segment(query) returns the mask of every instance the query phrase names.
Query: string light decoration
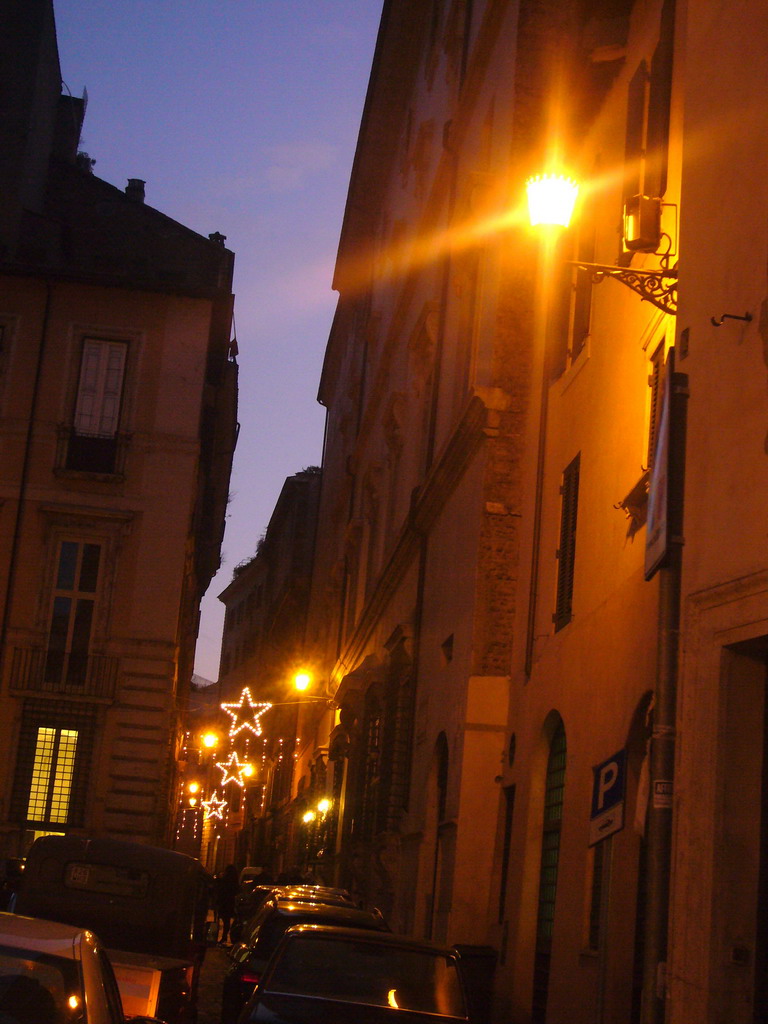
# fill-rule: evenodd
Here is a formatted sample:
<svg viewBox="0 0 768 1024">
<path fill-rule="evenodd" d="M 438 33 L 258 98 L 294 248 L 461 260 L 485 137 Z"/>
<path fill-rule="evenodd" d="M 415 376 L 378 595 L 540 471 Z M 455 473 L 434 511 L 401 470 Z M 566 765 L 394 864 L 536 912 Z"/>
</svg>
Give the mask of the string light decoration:
<svg viewBox="0 0 768 1024">
<path fill-rule="evenodd" d="M 221 820 L 223 811 L 227 804 L 226 799 L 218 797 L 217 791 L 215 789 L 210 798 L 202 801 L 205 812 L 204 812 L 206 820 L 214 818 Z"/>
<path fill-rule="evenodd" d="M 261 736 L 263 731 L 260 720 L 261 716 L 273 706 L 269 702 L 253 702 L 249 687 L 245 687 L 242 691 L 239 702 L 222 703 L 221 708 L 233 719 L 229 734 L 232 739 L 243 730 L 248 729 L 256 736 Z"/>
<path fill-rule="evenodd" d="M 243 788 L 244 785 L 243 774 L 249 765 L 246 763 L 241 764 L 236 751 L 231 751 L 229 758 L 226 762 L 215 762 L 216 766 L 222 773 L 221 785 L 224 786 L 229 782 L 234 782 Z"/>
</svg>

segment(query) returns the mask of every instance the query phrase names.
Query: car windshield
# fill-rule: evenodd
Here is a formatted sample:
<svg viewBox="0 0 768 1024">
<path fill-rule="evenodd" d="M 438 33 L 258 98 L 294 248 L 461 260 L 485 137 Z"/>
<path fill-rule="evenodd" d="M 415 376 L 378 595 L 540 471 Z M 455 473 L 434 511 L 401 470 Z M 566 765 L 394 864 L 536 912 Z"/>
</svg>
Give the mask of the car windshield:
<svg viewBox="0 0 768 1024">
<path fill-rule="evenodd" d="M 287 943 L 264 986 L 267 992 L 296 994 L 462 1018 L 467 1016 L 455 962 L 436 952 L 351 940 L 297 936 Z"/>
<path fill-rule="evenodd" d="M 7 946 L 0 946 L 0 1023 L 9 1024 L 74 1024 L 83 1020 L 82 986 L 77 963 L 71 960 Z"/>
</svg>

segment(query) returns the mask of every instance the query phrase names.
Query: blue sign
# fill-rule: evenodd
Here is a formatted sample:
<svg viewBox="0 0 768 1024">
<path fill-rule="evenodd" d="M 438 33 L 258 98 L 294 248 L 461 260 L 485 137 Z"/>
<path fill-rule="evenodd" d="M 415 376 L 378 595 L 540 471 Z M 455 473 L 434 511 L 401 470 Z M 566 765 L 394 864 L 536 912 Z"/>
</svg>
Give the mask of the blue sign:
<svg viewBox="0 0 768 1024">
<path fill-rule="evenodd" d="M 594 845 L 622 828 L 624 823 L 624 809 L 626 766 L 626 753 L 623 749 L 611 757 L 593 768 L 593 780 L 590 823 L 589 845 Z"/>
</svg>

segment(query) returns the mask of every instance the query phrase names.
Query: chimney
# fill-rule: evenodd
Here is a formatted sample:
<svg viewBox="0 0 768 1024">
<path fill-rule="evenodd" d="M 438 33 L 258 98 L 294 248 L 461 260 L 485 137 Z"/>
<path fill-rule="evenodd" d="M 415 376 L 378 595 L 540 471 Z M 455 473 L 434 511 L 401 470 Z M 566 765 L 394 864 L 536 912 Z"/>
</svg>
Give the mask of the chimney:
<svg viewBox="0 0 768 1024">
<path fill-rule="evenodd" d="M 125 195 L 138 202 L 143 203 L 145 198 L 145 181 L 137 178 L 128 179 L 125 189 Z"/>
</svg>

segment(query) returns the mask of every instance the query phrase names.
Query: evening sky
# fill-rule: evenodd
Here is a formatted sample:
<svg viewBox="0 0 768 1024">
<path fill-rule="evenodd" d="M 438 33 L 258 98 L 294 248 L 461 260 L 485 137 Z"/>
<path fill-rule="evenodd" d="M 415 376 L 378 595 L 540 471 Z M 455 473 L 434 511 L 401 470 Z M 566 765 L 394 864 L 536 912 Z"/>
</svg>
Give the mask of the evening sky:
<svg viewBox="0 0 768 1024">
<path fill-rule="evenodd" d="M 220 231 L 235 254 L 235 318 L 240 370 L 239 434 L 223 550 L 223 564 L 203 602 L 196 672 L 216 680 L 224 609 L 217 597 L 231 579 L 234 566 L 251 556 L 266 528 L 285 477 L 321 461 L 324 413 L 316 398 L 324 350 L 337 300 L 331 282 L 349 177 L 383 0 L 54 0 L 64 88 L 79 97 L 87 88 L 88 104 L 81 146 L 96 162 L 93 173 L 121 189 L 130 177 L 146 180 L 146 203 L 205 236 Z"/>
</svg>

